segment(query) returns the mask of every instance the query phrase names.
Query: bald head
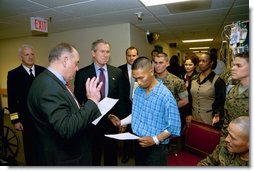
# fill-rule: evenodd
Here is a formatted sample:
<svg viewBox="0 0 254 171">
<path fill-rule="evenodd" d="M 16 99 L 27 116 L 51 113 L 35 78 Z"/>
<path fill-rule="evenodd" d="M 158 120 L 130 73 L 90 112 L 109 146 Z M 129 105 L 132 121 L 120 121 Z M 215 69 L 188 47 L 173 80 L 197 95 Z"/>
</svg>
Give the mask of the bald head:
<svg viewBox="0 0 254 171">
<path fill-rule="evenodd" d="M 239 130 L 241 131 L 241 135 L 242 135 L 248 138 L 249 140 L 250 126 L 250 121 L 248 116 L 241 116 L 231 121 L 230 124 L 234 124 L 238 126 Z"/>
<path fill-rule="evenodd" d="M 67 53 L 71 54 L 77 49 L 74 46 L 68 43 L 61 43 L 57 45 L 50 51 L 49 57 L 48 60 L 49 58 L 49 63 L 51 63 L 57 60 L 61 57 L 63 53 Z"/>
</svg>

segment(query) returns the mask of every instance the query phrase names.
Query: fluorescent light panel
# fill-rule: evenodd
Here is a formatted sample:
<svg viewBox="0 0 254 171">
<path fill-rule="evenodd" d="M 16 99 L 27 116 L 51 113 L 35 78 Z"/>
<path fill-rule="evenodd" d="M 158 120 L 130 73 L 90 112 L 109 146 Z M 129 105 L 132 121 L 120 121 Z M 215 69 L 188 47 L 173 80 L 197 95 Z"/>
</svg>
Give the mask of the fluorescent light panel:
<svg viewBox="0 0 254 171">
<path fill-rule="evenodd" d="M 182 40 L 183 43 L 188 43 L 201 42 L 206 42 L 213 41 L 213 38 L 208 38 L 210 39 L 201 39 L 187 40 Z"/>
<path fill-rule="evenodd" d="M 192 47 L 188 49 L 192 50 L 205 49 L 209 49 L 211 47 Z"/>
<path fill-rule="evenodd" d="M 177 3 L 187 1 L 191 1 L 189 0 L 139 0 L 146 6 L 153 6 L 166 4 Z"/>
</svg>

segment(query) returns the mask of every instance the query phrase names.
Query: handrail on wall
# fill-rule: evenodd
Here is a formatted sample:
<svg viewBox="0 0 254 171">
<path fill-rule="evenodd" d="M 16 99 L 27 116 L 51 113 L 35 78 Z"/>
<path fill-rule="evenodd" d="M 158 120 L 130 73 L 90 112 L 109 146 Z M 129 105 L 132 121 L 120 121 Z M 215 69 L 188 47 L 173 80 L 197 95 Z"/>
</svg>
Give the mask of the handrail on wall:
<svg viewBox="0 0 254 171">
<path fill-rule="evenodd" d="M 7 94 L 7 89 L 6 88 L 4 89 L 5 88 L 0 88 L 0 108 L 1 110 L 3 106 L 2 101 L 3 96 L 4 98 L 8 97 Z"/>
<path fill-rule="evenodd" d="M 7 89 L 5 88 L 0 88 L 0 95 L 3 96 L 7 96 Z"/>
</svg>

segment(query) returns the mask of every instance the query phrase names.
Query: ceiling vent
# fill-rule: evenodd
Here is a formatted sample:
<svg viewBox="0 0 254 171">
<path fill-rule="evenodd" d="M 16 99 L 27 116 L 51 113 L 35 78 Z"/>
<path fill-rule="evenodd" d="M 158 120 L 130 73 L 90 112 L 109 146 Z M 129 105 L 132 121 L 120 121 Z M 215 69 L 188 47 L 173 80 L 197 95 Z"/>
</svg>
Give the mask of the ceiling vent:
<svg viewBox="0 0 254 171">
<path fill-rule="evenodd" d="M 182 13 L 195 11 L 204 10 L 210 9 L 211 5 L 211 0 L 193 0 L 191 1 L 182 2 L 180 3 L 166 4 L 166 6 L 170 12 L 171 13 Z"/>
</svg>

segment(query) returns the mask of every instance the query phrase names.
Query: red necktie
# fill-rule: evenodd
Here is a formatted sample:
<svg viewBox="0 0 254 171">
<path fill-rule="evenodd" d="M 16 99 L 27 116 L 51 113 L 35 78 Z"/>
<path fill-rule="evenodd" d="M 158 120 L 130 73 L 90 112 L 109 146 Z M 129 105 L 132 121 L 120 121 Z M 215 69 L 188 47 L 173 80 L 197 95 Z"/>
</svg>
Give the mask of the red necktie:
<svg viewBox="0 0 254 171">
<path fill-rule="evenodd" d="M 189 82 L 189 77 L 186 73 L 186 79 L 185 77 L 187 83 L 188 80 Z"/>
<path fill-rule="evenodd" d="M 74 94 L 73 95 L 73 90 L 70 84 L 67 82 L 66 85 L 67 88 L 71 94 L 75 101 L 78 107 L 80 108 L 80 106 Z"/>
<path fill-rule="evenodd" d="M 103 84 L 100 91 L 101 93 L 101 98 L 102 100 L 105 96 L 105 80 L 104 69 L 102 68 L 98 69 L 100 70 L 99 81 L 99 82 L 103 82 Z"/>
<path fill-rule="evenodd" d="M 67 82 L 66 85 L 69 90 L 73 93 L 73 90 L 70 84 Z"/>
</svg>

